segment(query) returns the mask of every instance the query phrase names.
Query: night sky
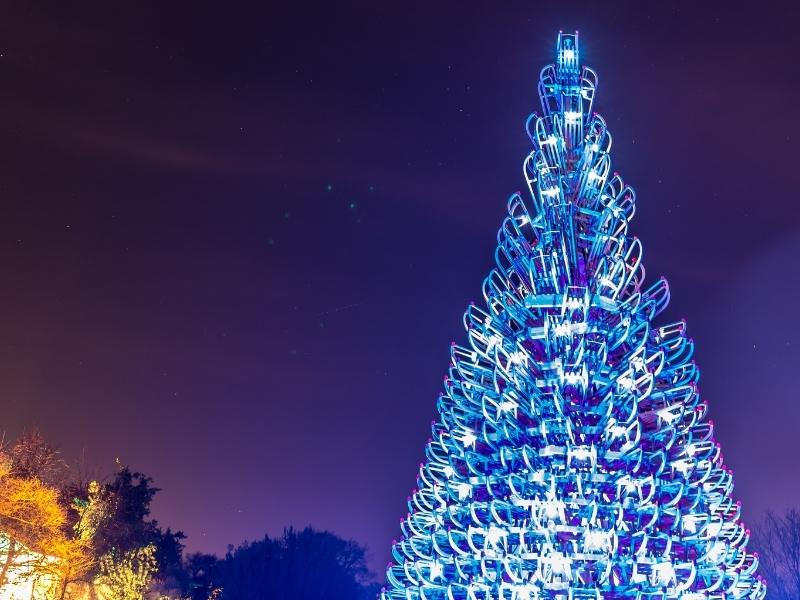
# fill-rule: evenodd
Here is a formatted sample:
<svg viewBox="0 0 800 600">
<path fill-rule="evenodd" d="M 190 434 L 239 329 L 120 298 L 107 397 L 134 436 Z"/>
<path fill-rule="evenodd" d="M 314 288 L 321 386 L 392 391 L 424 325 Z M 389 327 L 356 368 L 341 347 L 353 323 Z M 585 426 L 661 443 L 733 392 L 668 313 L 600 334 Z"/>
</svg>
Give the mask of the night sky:
<svg viewBox="0 0 800 600">
<path fill-rule="evenodd" d="M 458 3 L 306 4 L 289 10 L 262 3 L 143 2 L 53 3 L 5 3 L 0 22 L 0 424 L 10 437 L 36 426 L 71 459 L 84 455 L 88 471 L 113 473 L 115 457 L 154 477 L 161 489 L 154 514 L 162 523 L 187 532 L 189 549 L 222 553 L 231 544 L 307 523 L 368 544 L 376 571 L 386 563 L 423 452 L 452 341 L 465 342 L 461 316 L 469 300 L 478 300 L 509 194 L 523 188 L 522 161 L 529 149 L 524 120 L 538 105 L 537 72 L 553 58 L 556 32 L 580 29 L 582 58 L 600 74 L 596 108 L 607 120 L 613 137 L 612 164 L 637 191 L 638 210 L 631 230 L 643 240 L 649 281 L 664 274 L 672 285 L 672 302 L 665 319 L 687 318 L 702 373 L 701 386 L 749 523 L 765 509 L 800 504 L 798 467 L 800 304 L 800 73 L 799 10 L 769 4 L 647 3 Z"/>
</svg>

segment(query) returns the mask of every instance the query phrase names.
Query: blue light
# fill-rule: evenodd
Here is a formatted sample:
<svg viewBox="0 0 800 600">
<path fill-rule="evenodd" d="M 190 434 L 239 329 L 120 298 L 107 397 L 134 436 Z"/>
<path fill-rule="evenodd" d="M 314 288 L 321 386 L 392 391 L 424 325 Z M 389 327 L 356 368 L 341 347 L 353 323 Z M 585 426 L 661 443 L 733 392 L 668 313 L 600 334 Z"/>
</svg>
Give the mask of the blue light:
<svg viewBox="0 0 800 600">
<path fill-rule="evenodd" d="M 557 68 L 559 71 L 562 79 L 566 79 L 568 75 L 577 75 L 579 71 L 578 50 L 578 34 L 567 34 L 559 33 L 557 44 Z"/>
<path fill-rule="evenodd" d="M 732 476 L 725 467 L 697 389 L 699 374 L 691 359 L 694 349 L 683 322 L 657 325 L 653 322 L 669 302 L 669 289 L 664 278 L 645 288 L 641 243 L 627 233 L 635 208 L 635 192 L 610 170 L 610 137 L 603 119 L 591 110 L 598 77 L 579 63 L 577 35 L 558 34 L 556 64 L 543 68 L 539 85 L 542 113 L 527 120 L 534 148 L 523 164 L 531 199 L 513 195 L 498 235 L 496 266 L 483 283 L 484 307 L 469 306 L 464 318 L 469 346 L 453 346 L 451 366 L 418 479 L 388 573 L 382 600 L 680 599 L 685 600 L 762 600 L 766 592 L 756 557 L 746 551 L 749 534 L 739 521 L 740 506 L 732 500 Z"/>
</svg>

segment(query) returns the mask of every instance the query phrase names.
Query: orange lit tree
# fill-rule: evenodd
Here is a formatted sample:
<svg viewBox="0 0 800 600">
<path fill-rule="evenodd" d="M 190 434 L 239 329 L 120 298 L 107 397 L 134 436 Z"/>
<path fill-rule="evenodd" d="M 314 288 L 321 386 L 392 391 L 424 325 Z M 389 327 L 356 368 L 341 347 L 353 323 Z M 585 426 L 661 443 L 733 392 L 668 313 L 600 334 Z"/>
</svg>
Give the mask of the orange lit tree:
<svg viewBox="0 0 800 600">
<path fill-rule="evenodd" d="M 0 567 L 0 588 L 7 583 L 10 569 L 14 569 L 21 578 L 37 578 L 48 576 L 60 583 L 89 569 L 93 565 L 86 541 L 70 531 L 67 511 L 61 503 L 58 490 L 41 482 L 38 478 L 17 477 L 13 475 L 13 466 L 6 455 L 0 458 L 0 526 L 7 543 Z"/>
</svg>

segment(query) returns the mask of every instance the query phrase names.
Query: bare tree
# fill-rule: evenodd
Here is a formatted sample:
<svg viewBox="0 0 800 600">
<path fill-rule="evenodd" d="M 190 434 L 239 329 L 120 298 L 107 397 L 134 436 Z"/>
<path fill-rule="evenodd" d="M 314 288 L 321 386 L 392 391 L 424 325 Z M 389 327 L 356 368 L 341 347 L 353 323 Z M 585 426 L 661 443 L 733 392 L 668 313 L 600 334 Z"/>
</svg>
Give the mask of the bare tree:
<svg viewBox="0 0 800 600">
<path fill-rule="evenodd" d="M 4 440 L 0 441 L 0 450 L 9 462 L 8 466 L 12 476 L 25 479 L 37 479 L 46 484 L 61 487 L 67 478 L 67 464 L 62 458 L 58 449 L 51 445 L 37 429 L 24 432 L 13 444 L 8 444 Z"/>
<path fill-rule="evenodd" d="M 800 596 L 800 512 L 795 507 L 777 515 L 771 511 L 767 512 L 753 535 L 752 545 L 759 553 L 760 569 L 767 581 L 768 589 L 767 600 L 797 600 Z"/>
</svg>

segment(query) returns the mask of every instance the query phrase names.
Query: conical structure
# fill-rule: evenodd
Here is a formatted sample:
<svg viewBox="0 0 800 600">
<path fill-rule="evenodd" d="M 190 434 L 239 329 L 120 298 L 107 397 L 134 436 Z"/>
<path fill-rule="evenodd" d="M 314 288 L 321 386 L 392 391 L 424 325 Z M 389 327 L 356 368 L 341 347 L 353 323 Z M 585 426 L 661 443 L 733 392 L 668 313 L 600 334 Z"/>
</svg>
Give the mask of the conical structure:
<svg viewBox="0 0 800 600">
<path fill-rule="evenodd" d="M 732 498 L 732 474 L 724 465 L 697 388 L 698 376 L 684 322 L 656 325 L 653 320 L 666 306 L 670 295 L 664 278 L 643 290 L 642 244 L 627 232 L 635 207 L 633 190 L 609 170 L 611 139 L 603 119 L 591 111 L 598 78 L 590 68 L 580 66 L 577 35 L 558 35 L 556 64 L 542 69 L 539 86 L 543 114 L 530 116 L 528 129 L 534 148 L 523 165 L 531 200 L 513 194 L 499 234 L 495 268 L 483 283 L 486 306 L 469 306 L 464 318 L 470 347 L 452 346 L 452 362 L 426 453 L 393 556 L 381 600 L 503 600 L 604 598 L 763 599 L 766 586 L 757 574 L 757 558 L 746 552 L 748 533 L 739 522 L 740 507 Z"/>
</svg>

